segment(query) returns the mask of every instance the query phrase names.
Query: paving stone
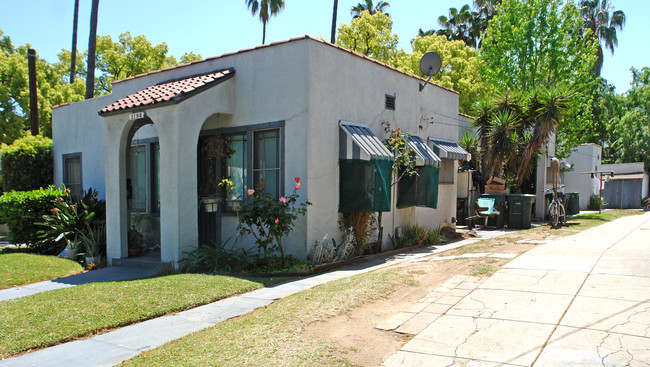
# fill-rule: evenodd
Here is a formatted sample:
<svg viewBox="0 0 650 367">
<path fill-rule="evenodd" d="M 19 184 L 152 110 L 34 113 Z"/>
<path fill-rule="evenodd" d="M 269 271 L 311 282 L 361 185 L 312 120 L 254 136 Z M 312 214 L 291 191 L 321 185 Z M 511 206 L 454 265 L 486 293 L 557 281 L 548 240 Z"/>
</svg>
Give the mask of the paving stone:
<svg viewBox="0 0 650 367">
<path fill-rule="evenodd" d="M 420 312 L 418 313 L 395 330 L 395 331 L 399 333 L 410 334 L 415 335 L 419 333 L 427 327 L 440 316 L 440 314 L 425 312 Z"/>
<path fill-rule="evenodd" d="M 553 324 L 557 323 L 572 300 L 572 295 L 561 295 L 515 291 L 476 289 L 447 312 L 448 315 L 503 319 L 517 321 L 524 321 Z"/>
<path fill-rule="evenodd" d="M 546 293 L 565 294 L 574 295 L 578 290 L 588 275 L 576 272 L 566 272 L 535 270 L 513 269 L 501 269 L 494 274 L 480 285 L 478 289 L 496 289 Z"/>
<path fill-rule="evenodd" d="M 446 295 L 460 297 L 464 297 L 472 292 L 472 290 L 470 289 L 465 289 L 455 288 L 457 289 L 453 289 Z"/>
<path fill-rule="evenodd" d="M 92 339 L 99 341 L 123 347 L 130 349 L 143 351 L 157 347 L 173 340 L 203 329 L 211 326 L 214 324 L 203 322 L 193 322 L 176 315 L 170 315 L 127 326 L 108 333 L 96 336 Z"/>
<path fill-rule="evenodd" d="M 51 347 L 8 359 L 0 360 L 0 366 L 7 367 L 42 366 L 55 367 L 88 366 L 113 366 L 133 357 L 140 353 L 140 351 L 127 348 L 90 339 L 85 339 L 67 343 Z"/>
<path fill-rule="evenodd" d="M 382 366 L 387 367 L 412 367 L 435 366 L 458 367 L 518 367 L 519 365 L 496 363 L 459 358 L 456 358 L 425 354 L 400 351 L 391 356 Z"/>
<path fill-rule="evenodd" d="M 243 315 L 256 309 L 267 305 L 273 302 L 272 300 L 259 299 L 243 297 L 232 297 L 223 300 L 178 313 L 179 316 L 190 321 L 201 322 L 216 324 L 237 316 Z"/>
<path fill-rule="evenodd" d="M 592 274 L 587 279 L 580 291 L 579 295 L 587 297 L 615 299 L 644 302 L 649 302 L 650 296 L 650 282 L 648 278 L 622 275 L 610 275 Z"/>
<path fill-rule="evenodd" d="M 375 326 L 375 328 L 383 330 L 393 330 L 399 327 L 417 314 L 413 313 L 405 312 L 401 312 L 384 321 Z"/>
<path fill-rule="evenodd" d="M 448 311 L 451 307 L 451 305 L 440 304 L 438 303 L 433 303 L 424 309 L 423 312 L 436 313 L 442 314 Z"/>
<path fill-rule="evenodd" d="M 574 301 L 559 325 L 565 326 L 592 329 L 644 337 L 650 337 L 650 300 L 644 303 L 635 301 L 630 301 L 610 299 L 596 299 L 589 297 L 584 297 L 578 296 Z"/>
<path fill-rule="evenodd" d="M 650 338 L 646 338 L 616 333 L 608 333 L 604 331 L 583 329 L 559 326 L 551 338 L 535 364 L 535 367 L 564 367 L 587 366 L 647 366 L 650 359 Z"/>
<path fill-rule="evenodd" d="M 486 257 L 491 253 L 487 253 L 487 252 L 485 253 L 470 253 L 464 254 L 459 257 L 463 258 L 475 258 Z"/>
<path fill-rule="evenodd" d="M 506 320 L 487 319 L 447 315 L 443 315 L 437 319 L 403 347 L 402 350 L 443 356 L 456 357 L 500 363 L 506 363 L 530 366 L 540 351 L 546 339 L 553 332 L 554 325 L 541 324 Z"/>
<path fill-rule="evenodd" d="M 518 256 L 519 256 L 519 254 L 505 253 L 493 253 L 489 255 L 488 256 L 488 257 L 493 258 L 497 258 L 512 259 Z"/>
<path fill-rule="evenodd" d="M 408 306 L 404 311 L 405 312 L 413 313 L 417 313 L 422 311 L 427 307 L 433 303 L 433 301 L 431 302 L 420 302 L 414 303 Z"/>
<path fill-rule="evenodd" d="M 462 297 L 455 296 L 449 295 L 447 295 L 442 297 L 435 301 L 435 303 L 439 304 L 448 305 L 454 305 L 459 302 L 462 298 Z"/>
</svg>

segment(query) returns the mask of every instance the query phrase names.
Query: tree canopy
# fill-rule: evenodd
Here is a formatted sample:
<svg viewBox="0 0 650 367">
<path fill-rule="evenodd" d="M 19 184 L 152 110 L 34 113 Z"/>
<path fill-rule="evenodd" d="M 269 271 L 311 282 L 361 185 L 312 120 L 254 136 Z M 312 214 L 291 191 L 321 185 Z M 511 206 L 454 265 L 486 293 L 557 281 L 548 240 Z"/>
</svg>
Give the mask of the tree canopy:
<svg viewBox="0 0 650 367">
<path fill-rule="evenodd" d="M 351 24 L 341 24 L 338 30 L 337 44 L 341 46 L 386 63 L 393 65 L 397 54 L 398 36 L 392 32 L 393 21 L 389 16 L 381 12 L 378 12 L 372 15 L 367 11 L 362 11 L 359 17 L 352 19 Z"/>
<path fill-rule="evenodd" d="M 436 51 L 441 57 L 442 63 L 440 72 L 433 76 L 432 81 L 442 86 L 453 89 L 459 92 L 459 111 L 470 115 L 474 104 L 485 94 L 485 87 L 481 79 L 481 63 L 478 51 L 465 45 L 462 41 L 448 41 L 444 35 L 431 35 L 422 37 L 418 36 L 412 43 L 412 54 L 400 53 L 396 65 L 400 69 L 418 76 L 424 76 L 420 71 L 419 63 L 423 55 L 430 51 Z"/>
</svg>

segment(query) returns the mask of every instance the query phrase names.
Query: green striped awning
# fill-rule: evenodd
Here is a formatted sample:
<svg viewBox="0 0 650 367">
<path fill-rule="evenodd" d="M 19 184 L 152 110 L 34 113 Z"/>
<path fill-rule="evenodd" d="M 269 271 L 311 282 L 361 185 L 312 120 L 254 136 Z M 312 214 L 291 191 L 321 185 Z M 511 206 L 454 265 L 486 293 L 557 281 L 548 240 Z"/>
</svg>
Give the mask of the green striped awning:
<svg viewBox="0 0 650 367">
<path fill-rule="evenodd" d="M 457 142 L 433 138 L 429 137 L 427 141 L 429 145 L 437 156 L 444 159 L 460 160 L 467 161 L 471 160 L 471 154 L 459 146 Z"/>
</svg>

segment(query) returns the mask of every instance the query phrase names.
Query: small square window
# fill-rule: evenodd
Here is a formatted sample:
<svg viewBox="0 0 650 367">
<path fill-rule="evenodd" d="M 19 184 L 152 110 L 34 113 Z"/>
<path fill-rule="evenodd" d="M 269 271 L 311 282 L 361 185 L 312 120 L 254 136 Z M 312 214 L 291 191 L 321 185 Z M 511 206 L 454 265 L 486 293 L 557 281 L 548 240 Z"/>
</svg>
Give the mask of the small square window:
<svg viewBox="0 0 650 367">
<path fill-rule="evenodd" d="M 396 96 L 394 95 L 390 95 L 386 94 L 385 97 L 385 109 L 390 110 L 395 110 Z"/>
</svg>

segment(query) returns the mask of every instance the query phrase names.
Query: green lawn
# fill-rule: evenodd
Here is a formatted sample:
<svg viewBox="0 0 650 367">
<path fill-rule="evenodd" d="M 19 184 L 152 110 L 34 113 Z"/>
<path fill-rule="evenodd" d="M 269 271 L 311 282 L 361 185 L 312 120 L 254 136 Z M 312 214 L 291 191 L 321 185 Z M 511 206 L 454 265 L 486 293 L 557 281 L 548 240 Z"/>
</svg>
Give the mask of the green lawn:
<svg viewBox="0 0 650 367">
<path fill-rule="evenodd" d="M 252 280 L 223 276 L 196 274 L 178 274 L 138 280 L 88 284 L 36 294 L 32 296 L 0 302 L 0 357 L 4 357 L 30 349 L 52 345 L 94 333 L 101 330 L 123 326 L 211 302 L 285 280 L 286 278 L 263 278 Z"/>
<path fill-rule="evenodd" d="M 250 313 L 168 343 L 163 346 L 139 355 L 123 364 L 127 366 L 349 366 L 354 364 L 344 358 L 346 350 L 333 342 L 299 333 L 308 325 L 330 317 L 345 314 L 350 310 L 365 303 L 385 297 L 396 287 L 408 287 L 413 281 L 412 276 L 405 271 L 388 270 L 368 273 L 335 281 L 289 296 Z"/>
<path fill-rule="evenodd" d="M 22 253 L 0 253 L 0 289 L 4 289 L 19 285 L 57 278 L 82 272 L 84 268 L 76 262 L 69 260 L 51 256 Z"/>
</svg>

